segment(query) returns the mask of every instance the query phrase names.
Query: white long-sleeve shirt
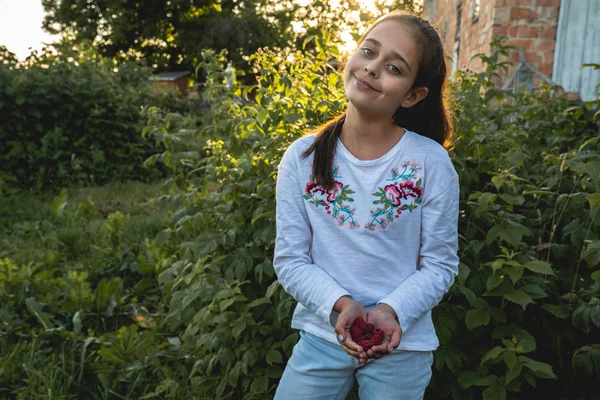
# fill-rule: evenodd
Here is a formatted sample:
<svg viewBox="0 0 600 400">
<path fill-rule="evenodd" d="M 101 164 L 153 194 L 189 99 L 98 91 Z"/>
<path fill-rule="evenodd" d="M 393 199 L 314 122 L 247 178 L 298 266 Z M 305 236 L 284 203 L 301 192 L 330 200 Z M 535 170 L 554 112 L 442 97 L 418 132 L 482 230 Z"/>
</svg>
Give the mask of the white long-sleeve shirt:
<svg viewBox="0 0 600 400">
<path fill-rule="evenodd" d="M 431 318 L 431 312 L 451 286 L 458 271 L 458 215 L 459 193 L 458 178 L 446 150 L 436 142 L 408 130 L 399 142 L 383 156 L 374 160 L 359 160 L 348 151 L 339 139 L 333 163 L 336 186 L 327 192 L 311 180 L 314 153 L 304 160 L 301 155 L 314 140 L 315 135 L 301 137 L 289 147 L 280 163 L 276 191 L 276 218 L 277 232 L 274 266 L 280 285 L 299 302 L 293 314 L 292 326 L 338 344 L 334 328 L 338 313 L 333 311 L 334 304 L 341 296 L 350 295 L 368 311 L 380 303 L 386 303 L 395 309 L 403 334 L 398 350 L 434 351 L 439 344 Z"/>
</svg>

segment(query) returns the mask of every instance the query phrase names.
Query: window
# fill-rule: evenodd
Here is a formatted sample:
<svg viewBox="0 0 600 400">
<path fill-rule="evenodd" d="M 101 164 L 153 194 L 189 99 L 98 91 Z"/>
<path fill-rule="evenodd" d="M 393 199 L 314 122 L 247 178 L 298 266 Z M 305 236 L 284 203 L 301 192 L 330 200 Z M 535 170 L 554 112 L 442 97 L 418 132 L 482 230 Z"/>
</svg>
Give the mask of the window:
<svg viewBox="0 0 600 400">
<path fill-rule="evenodd" d="M 480 0 L 473 0 L 472 17 L 472 22 L 474 23 L 478 21 L 479 20 L 480 10 Z"/>
<path fill-rule="evenodd" d="M 429 21 L 432 22 L 434 21 L 435 9 L 435 0 L 429 0 Z"/>
<path fill-rule="evenodd" d="M 453 52 L 452 73 L 459 69 L 458 59 L 459 61 L 460 45 L 461 24 L 462 14 L 462 0 L 460 0 L 457 6 L 456 23 L 455 39 L 453 48 Z"/>
</svg>

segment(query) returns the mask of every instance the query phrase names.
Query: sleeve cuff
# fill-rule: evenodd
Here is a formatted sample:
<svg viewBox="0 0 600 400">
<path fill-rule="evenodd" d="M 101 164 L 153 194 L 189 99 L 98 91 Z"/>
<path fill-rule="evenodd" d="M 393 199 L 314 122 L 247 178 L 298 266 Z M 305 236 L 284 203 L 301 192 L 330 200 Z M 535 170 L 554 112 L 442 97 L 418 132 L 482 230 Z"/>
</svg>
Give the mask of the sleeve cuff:
<svg viewBox="0 0 600 400">
<path fill-rule="evenodd" d="M 341 288 L 336 288 L 323 304 L 318 310 L 317 315 L 329 324 L 333 326 L 332 321 L 334 320 L 333 315 L 334 314 L 333 307 L 336 302 L 340 297 L 345 296 L 350 296 L 350 293 L 340 287 Z"/>
<path fill-rule="evenodd" d="M 383 303 L 393 308 L 396 313 L 397 319 L 403 334 L 407 332 L 411 328 L 413 324 L 411 319 L 407 316 L 403 309 L 390 299 L 388 298 L 384 298 L 376 304 L 378 305 Z"/>
</svg>

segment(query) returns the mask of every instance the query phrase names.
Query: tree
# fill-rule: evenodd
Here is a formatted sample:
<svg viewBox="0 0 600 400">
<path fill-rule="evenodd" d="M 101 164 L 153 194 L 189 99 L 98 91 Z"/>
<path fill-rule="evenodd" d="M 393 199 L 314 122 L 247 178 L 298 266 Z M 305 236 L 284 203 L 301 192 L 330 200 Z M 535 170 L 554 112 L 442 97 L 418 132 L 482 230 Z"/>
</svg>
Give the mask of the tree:
<svg viewBox="0 0 600 400">
<path fill-rule="evenodd" d="M 234 60 L 241 60 L 241 54 L 249 54 L 264 46 L 287 46 L 291 38 L 292 2 L 280 2 L 272 0 L 75 0 L 42 0 L 47 15 L 43 23 L 44 29 L 54 34 L 62 34 L 66 41 L 91 41 L 103 55 L 120 59 L 142 59 L 144 63 L 160 70 L 194 66 L 202 48 L 227 49 Z"/>
<path fill-rule="evenodd" d="M 198 62 L 202 49 L 228 50 L 231 59 L 239 64 L 243 55 L 253 54 L 259 47 L 299 47 L 306 37 L 328 30 L 333 33 L 333 39 L 340 40 L 342 32 L 361 33 L 367 23 L 379 15 L 396 8 L 415 10 L 415 0 L 376 0 L 371 8 L 365 7 L 364 2 L 356 0 L 340 1 L 302 0 L 41 0 L 47 15 L 43 23 L 44 29 L 53 34 L 62 34 L 65 42 L 89 41 L 104 55 L 118 60 L 138 59 L 158 70 L 183 68 L 192 69 Z"/>
</svg>

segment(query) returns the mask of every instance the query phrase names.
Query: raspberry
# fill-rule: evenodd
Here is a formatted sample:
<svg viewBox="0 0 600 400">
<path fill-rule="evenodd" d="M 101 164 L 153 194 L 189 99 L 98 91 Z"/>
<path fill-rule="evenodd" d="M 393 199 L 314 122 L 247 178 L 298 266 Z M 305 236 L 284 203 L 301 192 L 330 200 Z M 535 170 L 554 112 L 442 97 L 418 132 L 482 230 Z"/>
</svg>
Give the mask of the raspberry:
<svg viewBox="0 0 600 400">
<path fill-rule="evenodd" d="M 354 322 L 350 329 L 350 332 L 353 340 L 366 351 L 370 349 L 374 346 L 379 345 L 383 342 L 384 334 L 383 330 L 377 328 L 372 324 L 367 324 L 362 318 L 358 317 Z"/>
<path fill-rule="evenodd" d="M 357 317 L 353 324 L 357 325 L 363 332 L 365 329 L 367 324 L 366 323 L 361 317 Z"/>
<path fill-rule="evenodd" d="M 361 331 L 360 327 L 355 324 L 353 326 L 352 324 L 350 331 L 352 339 L 355 341 L 361 338 L 362 334 L 362 329 Z"/>
<path fill-rule="evenodd" d="M 380 345 L 382 343 L 383 339 L 383 335 L 381 333 L 381 335 L 376 333 L 376 334 L 373 335 L 371 339 L 375 344 L 376 345 Z"/>
</svg>

